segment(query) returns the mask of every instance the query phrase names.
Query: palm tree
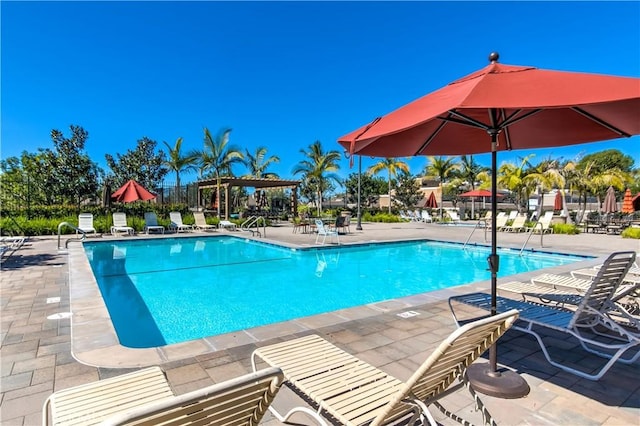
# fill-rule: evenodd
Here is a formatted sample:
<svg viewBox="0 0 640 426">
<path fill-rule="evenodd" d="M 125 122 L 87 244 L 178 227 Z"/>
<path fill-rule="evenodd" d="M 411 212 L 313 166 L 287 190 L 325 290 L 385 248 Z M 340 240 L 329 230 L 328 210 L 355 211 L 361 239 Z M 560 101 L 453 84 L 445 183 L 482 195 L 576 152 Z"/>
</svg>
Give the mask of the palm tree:
<svg viewBox="0 0 640 426">
<path fill-rule="evenodd" d="M 555 187 L 559 188 L 563 188 L 565 184 L 565 180 L 559 169 L 559 164 L 557 160 L 548 159 L 541 162 L 536 166 L 532 167 L 523 179 L 523 182 L 540 189 L 540 198 L 538 208 L 538 217 L 541 217 L 544 195 L 545 191 L 548 191 Z"/>
<path fill-rule="evenodd" d="M 267 148 L 262 146 L 256 148 L 255 154 L 253 154 L 247 149 L 245 151 L 245 164 L 249 170 L 249 176 L 255 178 L 278 178 L 279 176 L 275 173 L 265 171 L 269 166 L 276 163 L 279 163 L 280 159 L 278 156 L 271 156 L 267 157 Z"/>
<path fill-rule="evenodd" d="M 461 162 L 460 162 L 458 174 L 464 180 L 470 185 L 472 191 L 475 189 L 476 182 L 480 181 L 479 176 L 483 172 L 487 172 L 489 169 L 475 162 L 472 155 L 468 156 L 464 155 L 460 157 Z"/>
<path fill-rule="evenodd" d="M 392 158 L 387 157 L 379 162 L 369 167 L 367 171 L 368 175 L 374 175 L 379 173 L 385 170 L 388 172 L 388 190 L 389 202 L 388 211 L 391 215 L 391 183 L 393 177 L 397 176 L 398 172 L 401 171 L 408 173 L 409 171 L 409 166 L 406 162 Z"/>
<path fill-rule="evenodd" d="M 497 182 L 498 186 L 505 188 L 515 194 L 515 204 L 519 211 L 524 204 L 524 200 L 528 199 L 531 189 L 527 182 L 524 179 L 527 174 L 527 169 L 529 166 L 529 159 L 535 155 L 532 154 L 523 158 L 519 166 L 512 163 L 503 163 L 498 170 Z"/>
<path fill-rule="evenodd" d="M 204 129 L 204 148 L 201 153 L 200 164 L 202 174 L 211 169 L 217 180 L 216 194 L 218 207 L 217 210 L 217 217 L 220 218 L 221 205 L 220 201 L 221 177 L 223 173 L 232 174 L 232 165 L 243 161 L 244 157 L 239 148 L 229 145 L 229 135 L 232 129 L 230 128 L 222 128 L 214 138 L 206 127 Z"/>
<path fill-rule="evenodd" d="M 309 150 L 299 150 L 307 158 L 297 164 L 293 169 L 293 175 L 302 174 L 305 182 L 313 191 L 318 201 L 318 215 L 320 215 L 322 210 L 322 197 L 328 183 L 331 179 L 340 185 L 340 178 L 334 172 L 340 169 L 338 162 L 341 157 L 340 151 L 334 150 L 324 152 L 320 141 L 316 141 L 309 146 Z"/>
<path fill-rule="evenodd" d="M 443 195 L 443 185 L 446 179 L 451 175 L 453 171 L 458 170 L 459 166 L 454 157 L 432 156 L 427 156 L 429 163 L 425 168 L 424 174 L 430 176 L 435 176 L 439 178 L 440 191 Z M 439 214 L 442 219 L 442 203 L 440 205 Z"/>
<path fill-rule="evenodd" d="M 163 142 L 167 148 L 167 160 L 165 160 L 164 165 L 176 173 L 176 195 L 178 202 L 180 199 L 180 173 L 184 171 L 194 170 L 199 157 L 199 153 L 195 151 L 191 151 L 185 154 L 181 153 L 181 147 L 183 140 L 182 136 L 176 139 L 175 146 L 171 147 L 167 142 Z"/>
</svg>

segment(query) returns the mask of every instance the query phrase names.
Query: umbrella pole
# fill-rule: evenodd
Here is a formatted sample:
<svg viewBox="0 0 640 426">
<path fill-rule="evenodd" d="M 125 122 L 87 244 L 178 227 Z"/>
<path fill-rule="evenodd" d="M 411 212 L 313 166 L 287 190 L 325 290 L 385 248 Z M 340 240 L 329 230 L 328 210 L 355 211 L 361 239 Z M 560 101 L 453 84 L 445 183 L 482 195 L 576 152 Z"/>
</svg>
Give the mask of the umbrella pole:
<svg viewBox="0 0 640 426">
<path fill-rule="evenodd" d="M 523 397 L 529 393 L 530 389 L 525 380 L 519 374 L 507 369 L 497 370 L 497 342 L 489 348 L 489 364 L 473 363 L 467 370 L 467 377 L 475 391 L 494 397 L 510 399 Z M 499 257 L 497 253 L 497 231 L 496 227 L 497 215 L 497 147 L 498 129 L 488 129 L 492 139 L 492 172 L 491 229 L 491 253 L 487 259 L 489 268 L 491 272 L 491 316 L 497 315 L 497 275 L 499 268 Z"/>
</svg>

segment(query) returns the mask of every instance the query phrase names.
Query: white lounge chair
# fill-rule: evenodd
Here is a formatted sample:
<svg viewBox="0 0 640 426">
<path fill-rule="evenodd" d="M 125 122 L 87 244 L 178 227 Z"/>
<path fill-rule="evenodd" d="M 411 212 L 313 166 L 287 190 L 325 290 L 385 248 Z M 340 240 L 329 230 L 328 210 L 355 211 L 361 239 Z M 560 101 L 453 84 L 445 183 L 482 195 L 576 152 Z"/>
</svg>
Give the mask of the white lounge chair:
<svg viewBox="0 0 640 426">
<path fill-rule="evenodd" d="M 217 227 L 214 225 L 207 224 L 206 219 L 203 212 L 194 212 L 195 228 L 201 230 L 207 231 L 208 230 L 213 230 L 215 231 Z"/>
<path fill-rule="evenodd" d="M 174 395 L 161 369 L 156 366 L 131 373 L 55 392 L 44 403 L 42 416 L 44 424 L 88 426 L 97 424 L 108 425 L 141 424 L 149 425 L 164 424 L 214 424 L 257 425 L 260 421 L 281 387 L 283 379 L 282 372 L 276 368 L 266 369 L 177 396 Z"/>
<path fill-rule="evenodd" d="M 433 218 L 432 217 L 427 210 L 422 210 L 421 215 L 422 221 L 426 223 L 430 223 L 433 222 Z"/>
<path fill-rule="evenodd" d="M 451 219 L 454 223 L 459 223 L 461 220 L 459 215 L 457 211 L 452 210 L 448 210 L 447 213 Z"/>
<path fill-rule="evenodd" d="M 499 230 L 509 232 L 521 232 L 527 230 L 526 225 L 525 227 L 527 217 L 525 216 L 527 215 L 518 215 L 513 221 L 511 225 L 506 225 L 499 229 Z"/>
<path fill-rule="evenodd" d="M 127 221 L 126 214 L 121 212 L 117 212 L 112 214 L 113 224 L 110 229 L 111 234 L 115 236 L 122 232 L 126 233 L 126 235 L 132 235 L 136 232 L 133 227 L 128 226 Z"/>
<path fill-rule="evenodd" d="M 165 230 L 164 226 L 158 224 L 156 212 L 145 212 L 144 216 L 145 220 L 145 224 L 144 231 L 147 234 L 156 231 L 164 234 Z"/>
<path fill-rule="evenodd" d="M 537 233 L 553 233 L 553 228 L 551 227 L 551 223 L 553 215 L 553 211 L 547 211 L 534 225 L 533 227 L 528 229 L 532 232 Z"/>
<path fill-rule="evenodd" d="M 468 324 L 456 330 L 442 342 L 406 382 L 401 381 L 377 368 L 344 351 L 316 335 L 312 335 L 256 349 L 252 355 L 252 365 L 255 371 L 259 360 L 282 369 L 287 384 L 314 402 L 319 408 L 315 412 L 306 407 L 296 407 L 283 416 L 272 406 L 270 410 L 281 422 L 286 422 L 291 415 L 297 412 L 303 412 L 312 416 L 322 425 L 328 424 L 321 415 L 324 411 L 340 425 L 372 425 L 391 424 L 411 418 L 407 424 L 413 425 L 419 417 L 422 424 L 437 425 L 428 408 L 431 404 L 451 418 L 456 419 L 456 415 L 443 408 L 439 401 L 443 396 L 465 385 L 476 401 L 476 408 L 482 412 L 484 424 L 495 424 L 479 397 L 468 384 L 466 378 L 466 368 L 485 352 L 516 320 L 518 311 L 512 311 Z"/>
<path fill-rule="evenodd" d="M 182 217 L 180 212 L 170 212 L 170 222 L 169 229 L 176 232 L 185 231 L 189 231 L 193 230 L 193 225 L 187 225 L 182 222 Z"/>
<path fill-rule="evenodd" d="M 315 243 L 317 244 L 320 236 L 323 236 L 322 244 L 324 244 L 328 235 L 331 241 L 335 235 L 338 244 L 340 244 L 338 231 L 332 230 L 326 227 L 320 218 L 315 220 L 316 230 L 317 234 Z"/>
<path fill-rule="evenodd" d="M 76 230 L 76 235 L 81 231 L 85 233 L 85 234 L 92 233 L 95 235 L 98 233 L 94 227 L 93 220 L 93 214 L 89 213 L 80 213 L 78 216 L 78 230 Z"/>
<path fill-rule="evenodd" d="M 518 301 L 501 297 L 497 298 L 497 312 L 516 309 L 520 312 L 519 321 L 522 325 L 516 324 L 513 328 L 536 337 L 545 357 L 549 363 L 563 370 L 589 380 L 599 380 L 611 367 L 616 362 L 631 364 L 640 359 L 640 336 L 617 323 L 611 316 L 611 312 L 618 309 L 613 301 L 617 290 L 635 259 L 635 252 L 619 252 L 611 254 L 604 263 L 599 273 L 581 299 L 575 310 L 570 310 L 523 301 Z M 553 359 L 546 346 L 543 337 L 533 327 L 542 327 L 565 333 L 576 338 L 584 350 L 606 359 L 605 364 L 592 373 L 594 366 L 589 364 L 586 368 L 589 372 L 575 368 Z M 491 295 L 484 293 L 473 293 L 464 295 L 451 297 L 449 303 L 455 319 L 455 314 L 451 302 L 454 301 L 491 311 Z M 609 339 L 604 340 L 599 337 L 603 335 L 602 330 L 606 330 Z"/>
<path fill-rule="evenodd" d="M 237 225 L 234 223 L 228 220 L 220 220 L 219 223 L 219 227 L 226 230 L 231 231 L 236 231 L 237 229 Z"/>
</svg>

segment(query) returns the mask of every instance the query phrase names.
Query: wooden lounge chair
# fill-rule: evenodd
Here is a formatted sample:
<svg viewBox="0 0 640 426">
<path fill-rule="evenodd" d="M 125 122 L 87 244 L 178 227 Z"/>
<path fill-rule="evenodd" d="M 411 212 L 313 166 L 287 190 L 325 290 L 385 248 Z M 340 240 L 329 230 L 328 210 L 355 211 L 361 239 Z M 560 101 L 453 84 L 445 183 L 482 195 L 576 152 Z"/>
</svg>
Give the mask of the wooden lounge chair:
<svg viewBox="0 0 640 426">
<path fill-rule="evenodd" d="M 127 221 L 126 214 L 121 212 L 117 212 L 112 214 L 113 224 L 110 229 L 112 235 L 117 236 L 120 232 L 124 232 L 128 235 L 132 235 L 136 232 L 133 227 L 128 226 Z"/>
<path fill-rule="evenodd" d="M 322 425 L 328 424 L 320 414 L 324 412 L 341 425 L 380 425 L 411 417 L 411 426 L 419 416 L 423 423 L 437 424 L 427 407 L 432 404 L 449 417 L 457 418 L 440 405 L 438 399 L 458 388 L 465 385 L 476 401 L 476 406 L 482 413 L 485 424 L 495 424 L 479 398 L 468 384 L 465 375 L 466 368 L 502 335 L 514 323 L 518 313 L 514 310 L 468 324 L 456 330 L 438 346 L 432 354 L 405 383 L 347 353 L 317 335 L 313 335 L 260 348 L 253 352 L 252 364 L 255 371 L 257 359 L 282 369 L 286 382 L 316 405 L 317 412 L 305 407 L 294 408 L 283 417 L 273 407 L 269 408 L 279 420 L 285 422 L 294 412 L 303 412 L 312 416 Z M 448 389 L 457 379 L 461 380 L 452 389 Z"/>
<path fill-rule="evenodd" d="M 145 212 L 144 216 L 145 220 L 145 224 L 144 231 L 146 235 L 154 231 L 158 231 L 164 235 L 165 230 L 164 226 L 158 224 L 156 212 Z"/>
<path fill-rule="evenodd" d="M 283 380 L 282 372 L 275 368 L 266 369 L 175 397 L 160 367 L 152 367 L 131 373 L 55 392 L 45 402 L 43 409 L 43 425 L 53 424 L 87 426 L 98 424 L 104 425 L 141 424 L 147 425 L 166 424 L 178 425 L 199 424 L 257 425 L 280 388 Z"/>
<path fill-rule="evenodd" d="M 194 212 L 195 228 L 201 230 L 207 231 L 208 230 L 213 230 L 215 231 L 217 227 L 214 225 L 207 224 L 206 219 L 203 212 Z"/>
<path fill-rule="evenodd" d="M 189 231 L 193 230 L 193 225 L 187 225 L 182 222 L 182 217 L 180 212 L 170 212 L 170 220 L 171 222 L 168 228 L 176 232 L 185 231 Z"/>
<path fill-rule="evenodd" d="M 635 258 L 635 252 L 621 252 L 610 255 L 603 265 L 598 275 L 591 283 L 575 310 L 570 310 L 523 301 L 518 301 L 501 297 L 497 297 L 497 312 L 516 309 L 520 312 L 519 321 L 513 328 L 532 335 L 536 338 L 548 362 L 565 371 L 590 380 L 599 380 L 615 362 L 633 364 L 640 356 L 640 336 L 617 323 L 611 316 L 611 312 L 617 309 L 612 299 Z M 546 328 L 566 333 L 576 338 L 586 351 L 607 359 L 606 363 L 593 374 L 574 368 L 552 359 L 541 335 L 535 330 L 533 326 Z M 451 297 L 449 301 L 451 312 L 455 315 L 451 302 L 455 301 L 491 311 L 491 295 L 483 293 L 473 293 L 465 295 Z M 607 340 L 599 339 L 603 334 L 600 329 L 606 330 Z"/>
</svg>

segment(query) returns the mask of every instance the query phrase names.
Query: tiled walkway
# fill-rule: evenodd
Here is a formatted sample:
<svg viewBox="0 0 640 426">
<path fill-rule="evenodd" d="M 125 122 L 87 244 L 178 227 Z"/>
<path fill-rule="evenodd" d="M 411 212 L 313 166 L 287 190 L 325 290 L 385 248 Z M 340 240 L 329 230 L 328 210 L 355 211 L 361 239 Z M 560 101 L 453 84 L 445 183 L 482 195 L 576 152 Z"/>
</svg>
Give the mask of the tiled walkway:
<svg viewBox="0 0 640 426">
<path fill-rule="evenodd" d="M 55 238 L 37 238 L 31 240 L 2 265 L 1 284 L 2 334 L 0 424 L 5 425 L 39 425 L 42 402 L 52 391 L 120 374 L 128 369 L 99 367 L 102 353 L 105 366 L 113 355 L 108 351 L 96 350 L 92 366 L 79 362 L 71 355 L 71 340 L 68 255 L 57 251 Z M 276 340 L 286 340 L 302 334 L 316 333 L 346 350 L 401 379 L 406 379 L 440 341 L 455 328 L 445 299 L 451 294 L 487 288 L 487 282 L 418 296 L 411 300 L 411 309 L 420 314 L 403 320 L 397 314 L 406 310 L 408 305 L 403 301 L 385 303 L 375 307 L 359 307 L 338 313 L 340 321 L 329 315 L 306 318 L 296 323 L 279 324 L 272 339 L 268 333 L 256 340 L 247 340 L 246 334 L 229 335 L 223 349 L 202 351 L 198 355 L 186 357 L 181 347 L 166 349 L 171 355 L 158 362 L 166 373 L 174 390 L 178 394 L 237 376 L 251 370 L 249 357 L 254 347 Z M 640 365 L 616 365 L 598 382 L 584 380 L 560 371 L 546 363 L 534 338 L 509 330 L 499 345 L 499 363 L 519 372 L 532 388 L 529 397 L 513 400 L 482 397 L 500 425 L 640 425 Z M 409 223 L 405 224 L 363 224 L 364 229 L 341 237 L 342 242 L 423 238 L 457 241 L 464 241 L 470 233 L 468 228 Z M 577 236 L 553 235 L 544 237 L 544 250 L 601 256 L 616 250 L 640 250 L 640 242 L 607 235 L 582 234 Z M 596 365 L 600 360 L 575 348 L 575 343 L 559 335 L 555 340 L 557 355 L 582 365 Z M 292 233 L 291 227 L 267 228 L 267 239 L 294 245 L 313 245 L 315 238 L 306 234 Z M 462 391 L 447 397 L 447 408 L 478 422 L 471 399 Z M 524 235 L 499 233 L 499 245 L 520 248 L 524 240 Z M 290 391 L 283 391 L 274 403 L 280 411 L 300 401 Z M 528 247 L 540 249 L 539 237 L 533 237 Z M 482 231 L 477 231 L 471 242 L 483 243 Z M 435 411 L 436 419 L 444 424 L 452 423 Z M 264 424 L 274 425 L 279 423 L 269 415 Z M 296 420 L 305 424 L 313 424 L 301 415 Z M 550 270 L 561 272 L 569 269 L 560 267 Z M 465 313 L 468 308 L 461 307 L 455 311 Z"/>
</svg>

